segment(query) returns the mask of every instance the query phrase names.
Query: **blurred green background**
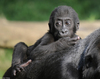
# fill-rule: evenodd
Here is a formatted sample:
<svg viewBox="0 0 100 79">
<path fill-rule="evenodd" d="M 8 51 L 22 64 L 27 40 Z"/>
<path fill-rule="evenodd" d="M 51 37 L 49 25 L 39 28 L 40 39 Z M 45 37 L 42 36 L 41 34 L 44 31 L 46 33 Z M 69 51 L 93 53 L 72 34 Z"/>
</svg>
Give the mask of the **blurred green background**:
<svg viewBox="0 0 100 79">
<path fill-rule="evenodd" d="M 0 17 L 4 17 L 8 20 L 15 21 L 48 21 L 49 17 L 51 13 L 54 9 L 56 7 L 60 5 L 66 5 L 70 6 L 78 13 L 80 20 L 99 20 L 100 18 L 100 0 L 0 0 Z M 13 49 L 1 48 L 0 49 L 0 78 L 3 75 L 6 70 L 11 64 L 12 55 Z"/>
<path fill-rule="evenodd" d="M 100 11 L 100 0 L 0 0 L 0 14 L 5 16 L 8 20 L 27 21 L 44 21 L 48 20 L 48 19 L 50 15 L 50 14 L 54 8 L 60 5 L 66 5 L 70 6 L 74 9 L 75 9 L 78 14 L 80 19 L 83 20 L 91 20 L 100 19 L 99 13 Z"/>
<path fill-rule="evenodd" d="M 10 68 L 12 57 L 13 49 L 1 48 L 0 49 L 0 79 L 1 79 L 1 78 L 5 72 L 6 70 L 6 68 L 7 70 L 9 66 Z"/>
</svg>

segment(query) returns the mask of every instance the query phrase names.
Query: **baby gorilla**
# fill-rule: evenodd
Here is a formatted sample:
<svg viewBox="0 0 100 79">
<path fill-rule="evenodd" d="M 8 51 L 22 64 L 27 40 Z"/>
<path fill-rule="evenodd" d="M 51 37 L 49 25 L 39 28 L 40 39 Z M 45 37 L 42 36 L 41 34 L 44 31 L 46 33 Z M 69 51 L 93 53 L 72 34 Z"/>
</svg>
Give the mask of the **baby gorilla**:
<svg viewBox="0 0 100 79">
<path fill-rule="evenodd" d="M 32 61 L 36 60 L 37 57 L 41 59 L 41 55 L 42 56 L 46 53 L 54 52 L 66 49 L 71 46 L 75 45 L 76 43 L 80 38 L 80 37 L 76 35 L 76 31 L 78 30 L 79 26 L 79 19 L 77 14 L 71 7 L 67 6 L 60 6 L 54 9 L 54 10 L 51 14 L 48 25 L 49 25 L 49 31 L 33 45 L 29 47 L 24 43 L 21 42 L 16 45 L 14 49 L 12 61 L 12 65 L 7 71 L 4 76 L 4 77 L 8 77 L 12 78 L 12 75 L 15 76 L 23 70 L 25 69 L 23 68 L 30 64 L 31 62 Z"/>
</svg>

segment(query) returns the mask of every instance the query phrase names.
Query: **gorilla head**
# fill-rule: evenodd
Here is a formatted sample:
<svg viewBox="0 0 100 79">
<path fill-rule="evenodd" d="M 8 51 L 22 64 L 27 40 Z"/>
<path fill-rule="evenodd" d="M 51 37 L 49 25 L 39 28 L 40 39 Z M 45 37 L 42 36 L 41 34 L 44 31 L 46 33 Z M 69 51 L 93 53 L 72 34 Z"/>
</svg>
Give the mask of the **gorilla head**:
<svg viewBox="0 0 100 79">
<path fill-rule="evenodd" d="M 100 79 L 100 34 L 99 36 L 100 33 L 96 34 L 95 32 L 95 36 L 99 35 L 96 39 L 94 36 L 94 40 L 92 39 L 89 41 L 93 40 L 88 46 L 86 50 L 83 58 L 83 61 L 84 65 L 83 63 L 82 74 L 83 78 L 81 79 Z"/>
<path fill-rule="evenodd" d="M 78 30 L 79 26 L 79 19 L 77 13 L 76 14 L 75 9 L 74 11 L 71 7 L 67 6 L 60 6 L 56 8 L 55 7 L 54 11 L 52 11 L 49 21 L 49 26 L 50 30 L 49 30 L 54 36 L 54 37 L 58 38 L 67 37 L 73 37 L 77 30 Z"/>
</svg>

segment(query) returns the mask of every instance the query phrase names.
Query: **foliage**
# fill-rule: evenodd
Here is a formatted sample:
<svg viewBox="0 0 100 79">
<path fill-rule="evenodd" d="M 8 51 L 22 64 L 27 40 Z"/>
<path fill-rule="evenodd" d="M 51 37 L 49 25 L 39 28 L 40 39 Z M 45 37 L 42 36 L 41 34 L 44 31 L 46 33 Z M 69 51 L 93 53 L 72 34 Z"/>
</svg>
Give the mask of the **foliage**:
<svg viewBox="0 0 100 79">
<path fill-rule="evenodd" d="M 95 19 L 100 19 L 99 12 L 97 11 L 100 11 L 100 7 L 99 3 L 100 1 L 98 0 L 94 1 L 96 0 L 82 0 L 84 1 L 80 0 L 52 0 L 54 1 L 48 0 L 0 0 L 0 11 L 1 15 L 3 13 L 6 18 L 10 20 L 16 20 L 20 21 L 18 20 L 25 21 L 43 21 L 48 20 L 51 13 L 54 8 L 60 5 L 66 5 L 70 6 L 75 9 L 78 14 L 79 14 L 79 18 L 82 20 L 90 19 L 94 20 Z"/>
<path fill-rule="evenodd" d="M 12 58 L 12 55 L 13 49 L 4 49 L 0 48 L 0 79 L 2 77 L 6 70 L 10 67 Z"/>
</svg>

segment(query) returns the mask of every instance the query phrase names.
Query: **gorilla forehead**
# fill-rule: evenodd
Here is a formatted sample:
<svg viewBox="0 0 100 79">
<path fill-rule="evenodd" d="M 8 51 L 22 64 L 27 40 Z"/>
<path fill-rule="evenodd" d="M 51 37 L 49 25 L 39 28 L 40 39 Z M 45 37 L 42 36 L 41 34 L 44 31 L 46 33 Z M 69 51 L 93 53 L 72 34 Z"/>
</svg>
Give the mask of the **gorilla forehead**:
<svg viewBox="0 0 100 79">
<path fill-rule="evenodd" d="M 67 6 L 60 6 L 56 8 L 55 8 L 53 12 L 51 14 L 51 18 L 60 17 L 69 17 L 73 18 L 75 13 L 76 14 L 77 14 L 71 7 Z"/>
</svg>

